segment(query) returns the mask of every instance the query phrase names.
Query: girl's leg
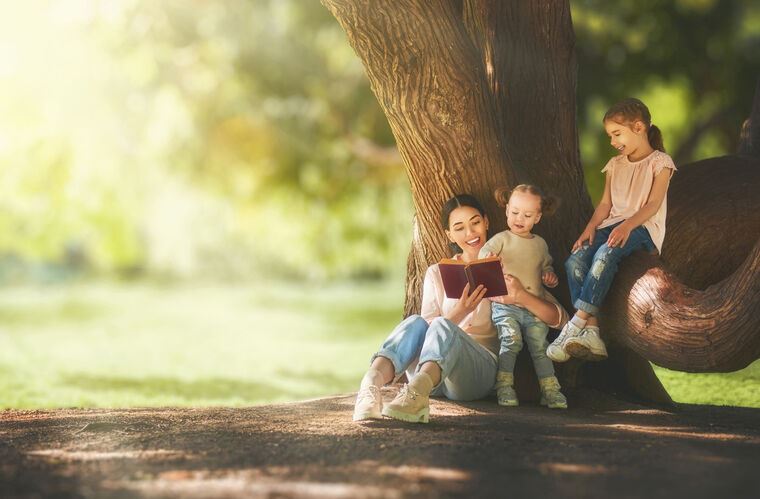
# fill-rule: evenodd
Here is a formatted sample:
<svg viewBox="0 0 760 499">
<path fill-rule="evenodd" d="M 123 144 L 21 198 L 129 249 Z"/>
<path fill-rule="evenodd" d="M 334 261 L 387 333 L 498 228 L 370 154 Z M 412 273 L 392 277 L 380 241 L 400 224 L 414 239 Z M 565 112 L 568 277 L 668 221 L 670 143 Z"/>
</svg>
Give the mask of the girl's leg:
<svg viewBox="0 0 760 499">
<path fill-rule="evenodd" d="M 587 360 L 601 360 L 607 357 L 606 347 L 600 337 L 596 316 L 603 301 L 610 288 L 618 269 L 621 260 L 637 250 L 651 250 L 654 246 L 646 229 L 642 225 L 632 231 L 624 247 L 609 247 L 605 242 L 595 253 L 590 270 L 585 279 L 579 297 L 575 300 L 574 304 L 578 309 L 577 315 L 587 319 L 586 326 L 581 336 L 571 338 L 566 341 L 565 348 L 568 354 Z"/>
<path fill-rule="evenodd" d="M 514 369 L 517 357 L 523 346 L 523 339 L 519 319 L 523 314 L 523 309 L 515 306 L 492 303 L 492 320 L 497 329 L 500 345 L 498 360 L 498 368 L 495 385 L 498 404 L 502 406 L 518 406 L 519 402 L 514 386 Z"/>
<path fill-rule="evenodd" d="M 567 400 L 560 390 L 560 386 L 555 374 L 552 362 L 546 355 L 548 343 L 546 338 L 548 333 L 548 326 L 526 311 L 524 321 L 524 336 L 530 352 L 541 391 L 541 404 L 553 409 L 567 409 Z"/>
<path fill-rule="evenodd" d="M 413 315 L 404 320 L 396 327 L 385 341 L 381 348 L 373 357 L 370 368 L 362 379 L 355 406 L 353 417 L 355 421 L 381 418 L 382 404 L 381 387 L 391 381 L 419 356 L 428 326 L 427 322 L 418 315 Z"/>
<path fill-rule="evenodd" d="M 642 225 L 632 231 L 624 247 L 609 247 L 606 243 L 602 244 L 594 254 L 591 266 L 584 280 L 579 296 L 574 301 L 574 305 L 578 310 L 582 310 L 593 316 L 597 315 L 600 307 L 611 285 L 621 260 L 637 250 L 650 249 L 653 245 L 647 230 Z"/>
</svg>

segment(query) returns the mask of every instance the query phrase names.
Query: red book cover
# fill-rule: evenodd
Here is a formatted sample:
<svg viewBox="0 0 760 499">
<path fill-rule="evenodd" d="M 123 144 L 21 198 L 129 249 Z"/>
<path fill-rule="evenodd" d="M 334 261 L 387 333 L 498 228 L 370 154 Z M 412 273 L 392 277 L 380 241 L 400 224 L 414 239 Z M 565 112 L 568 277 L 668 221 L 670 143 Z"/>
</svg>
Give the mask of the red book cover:
<svg viewBox="0 0 760 499">
<path fill-rule="evenodd" d="M 470 292 L 482 283 L 487 289 L 485 297 L 508 295 L 499 257 L 491 257 L 466 263 L 460 260 L 444 259 L 439 262 L 439 268 L 443 283 L 445 293 L 447 297 L 456 299 L 460 298 L 466 284 L 470 282 Z"/>
</svg>

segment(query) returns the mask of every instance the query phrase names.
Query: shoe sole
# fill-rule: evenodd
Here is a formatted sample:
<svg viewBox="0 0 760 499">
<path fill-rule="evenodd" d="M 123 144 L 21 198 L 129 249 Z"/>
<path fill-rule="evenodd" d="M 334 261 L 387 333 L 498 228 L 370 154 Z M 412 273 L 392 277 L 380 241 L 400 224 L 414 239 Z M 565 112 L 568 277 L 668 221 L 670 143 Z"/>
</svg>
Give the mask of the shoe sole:
<svg viewBox="0 0 760 499">
<path fill-rule="evenodd" d="M 541 397 L 540 404 L 541 406 L 545 406 L 549 408 L 550 409 L 567 409 L 567 403 L 561 404 L 548 404 L 546 400 L 542 398 Z"/>
<path fill-rule="evenodd" d="M 559 363 L 568 362 L 566 361 L 570 360 L 570 356 L 569 355 L 565 358 L 557 358 L 550 354 L 549 355 L 548 349 L 546 353 L 546 354 L 548 358 L 554 362 Z"/>
<path fill-rule="evenodd" d="M 570 342 L 565 345 L 565 350 L 570 356 L 587 361 L 600 361 L 605 360 L 609 357 L 606 352 L 594 352 L 584 345 L 576 342 Z"/>
<path fill-rule="evenodd" d="M 394 409 L 387 407 L 383 409 L 382 414 L 384 416 L 403 421 L 407 422 L 416 423 L 429 423 L 429 409 L 422 409 L 418 414 L 412 414 L 394 410 Z"/>
<path fill-rule="evenodd" d="M 509 401 L 507 402 L 497 401 L 498 405 L 504 407 L 515 407 L 519 406 L 519 401 Z"/>
<path fill-rule="evenodd" d="M 353 421 L 358 421 L 376 419 L 374 420 L 382 419 L 382 413 L 378 411 L 379 412 L 369 411 L 371 412 L 359 413 L 360 414 L 354 413 L 353 416 Z"/>
</svg>

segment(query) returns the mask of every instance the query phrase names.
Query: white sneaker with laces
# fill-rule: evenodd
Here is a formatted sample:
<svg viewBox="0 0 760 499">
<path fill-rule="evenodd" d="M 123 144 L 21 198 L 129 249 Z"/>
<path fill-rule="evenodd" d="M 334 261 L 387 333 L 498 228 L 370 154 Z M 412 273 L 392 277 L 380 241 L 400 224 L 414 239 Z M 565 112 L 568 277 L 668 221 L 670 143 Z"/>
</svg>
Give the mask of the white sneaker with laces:
<svg viewBox="0 0 760 499">
<path fill-rule="evenodd" d="M 551 343 L 547 349 L 546 354 L 553 362 L 565 362 L 570 359 L 570 355 L 565 350 L 565 346 L 568 340 L 576 337 L 580 335 L 583 329 L 577 327 L 572 322 L 568 321 L 565 325 L 556 339 Z"/>
<path fill-rule="evenodd" d="M 360 389 L 357 395 L 353 417 L 354 422 L 368 419 L 382 419 L 382 396 L 380 390 L 377 386 L 371 385 L 366 388 Z"/>
<path fill-rule="evenodd" d="M 606 359 L 608 355 L 605 344 L 601 339 L 599 333 L 599 328 L 595 326 L 587 326 L 583 331 L 581 336 L 568 339 L 565 344 L 565 351 L 572 356 L 587 361 L 600 361 Z"/>
<path fill-rule="evenodd" d="M 405 384 L 391 403 L 387 404 L 382 411 L 382 415 L 392 418 L 414 423 L 429 423 L 429 396 L 420 394 L 407 384 Z"/>
</svg>

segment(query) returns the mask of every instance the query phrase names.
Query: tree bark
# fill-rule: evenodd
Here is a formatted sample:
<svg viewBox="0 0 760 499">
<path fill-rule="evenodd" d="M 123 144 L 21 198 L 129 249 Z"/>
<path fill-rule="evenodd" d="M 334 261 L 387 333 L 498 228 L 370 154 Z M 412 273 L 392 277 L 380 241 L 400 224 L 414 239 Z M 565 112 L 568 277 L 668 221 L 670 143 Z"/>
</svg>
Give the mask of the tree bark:
<svg viewBox="0 0 760 499">
<path fill-rule="evenodd" d="M 494 186 L 514 184 L 515 178 L 509 167 L 511 163 L 498 132 L 493 99 L 487 87 L 482 62 L 462 23 L 455 1 L 396 0 L 392 2 L 371 0 L 324 0 L 323 4 L 331 11 L 348 35 L 349 42 L 364 64 L 372 89 L 388 119 L 409 176 L 415 208 L 413 242 L 409 257 L 406 314 L 419 310 L 422 277 L 428 265 L 446 255 L 446 240 L 439 219 L 439 211 L 444 202 L 454 194 L 471 193 L 484 202 L 492 224 L 504 226 L 504 214 L 498 209 L 491 193 Z"/>
</svg>

